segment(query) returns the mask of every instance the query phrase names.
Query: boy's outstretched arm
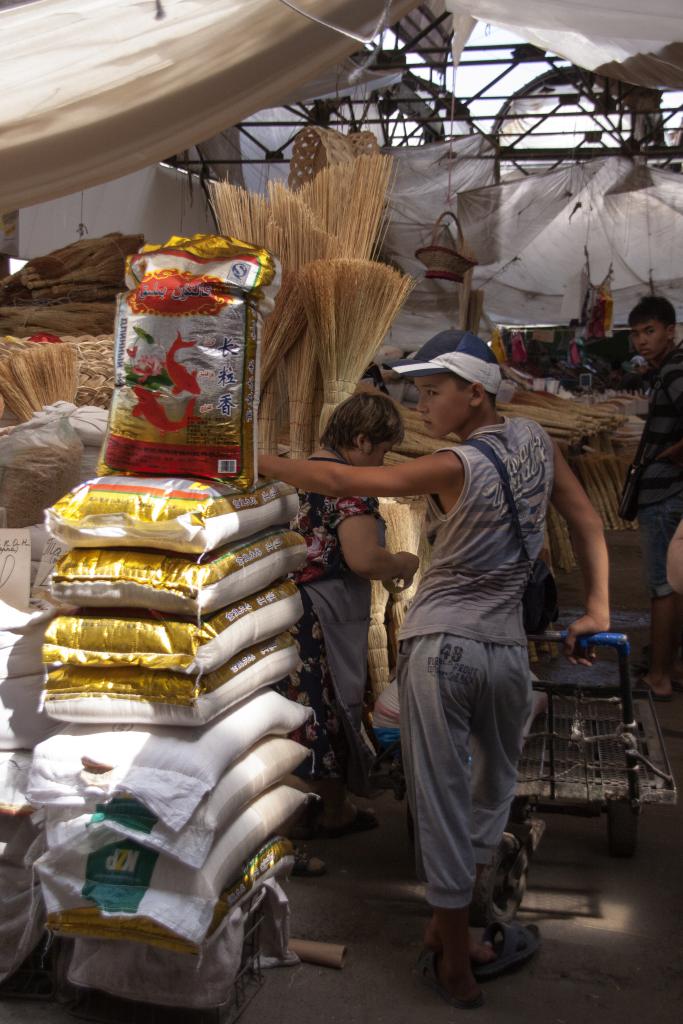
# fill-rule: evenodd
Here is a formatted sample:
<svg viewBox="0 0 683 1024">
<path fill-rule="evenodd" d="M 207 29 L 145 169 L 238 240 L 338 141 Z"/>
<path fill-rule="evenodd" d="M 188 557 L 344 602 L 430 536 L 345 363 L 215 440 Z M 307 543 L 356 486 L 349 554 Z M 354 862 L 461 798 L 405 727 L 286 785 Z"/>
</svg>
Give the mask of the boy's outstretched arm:
<svg viewBox="0 0 683 1024">
<path fill-rule="evenodd" d="M 583 578 L 585 595 L 585 613 L 569 626 L 568 636 L 565 645 L 565 654 L 572 660 L 584 664 L 591 664 L 586 660 L 574 656 L 576 638 L 581 635 L 608 630 L 610 625 L 609 592 L 609 569 L 608 554 L 602 522 L 577 478 L 568 465 L 557 445 L 554 443 L 554 461 L 555 475 L 551 503 L 567 522 L 574 549 Z"/>
</svg>

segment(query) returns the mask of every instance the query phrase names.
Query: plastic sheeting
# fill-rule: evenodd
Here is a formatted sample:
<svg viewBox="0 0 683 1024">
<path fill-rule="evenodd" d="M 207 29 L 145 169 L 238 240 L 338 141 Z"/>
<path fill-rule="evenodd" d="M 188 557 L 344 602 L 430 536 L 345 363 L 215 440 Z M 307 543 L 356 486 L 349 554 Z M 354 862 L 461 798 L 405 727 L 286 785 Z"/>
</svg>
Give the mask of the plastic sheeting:
<svg viewBox="0 0 683 1024">
<path fill-rule="evenodd" d="M 506 323 L 565 323 L 579 311 L 565 301 L 587 268 L 593 284 L 599 284 L 611 270 L 616 322 L 624 323 L 632 305 L 651 288 L 666 295 L 683 315 L 683 179 L 680 174 L 645 167 L 625 158 L 610 157 L 492 185 L 493 161 L 485 159 L 485 140 L 465 139 L 455 144 L 450 187 L 459 194 L 450 204 L 459 216 L 467 242 L 479 260 L 472 285 L 485 290 L 485 311 L 492 321 Z M 414 250 L 429 239 L 433 222 L 446 205 L 447 175 L 443 168 L 447 145 L 408 152 L 399 164 L 399 174 L 392 200 L 392 219 L 387 238 L 387 253 L 410 273 L 422 275 L 424 269 L 413 257 Z M 406 349 L 414 348 L 436 331 L 457 323 L 457 292 L 453 284 L 422 279 L 408 300 L 386 343 Z M 420 198 L 431 155 L 435 180 L 430 183 L 431 198 Z"/>
<path fill-rule="evenodd" d="M 578 66 L 643 86 L 677 88 L 683 86 L 683 24 L 681 0 L 592 0 L 591 4 L 582 0 L 503 0 L 445 0 L 446 8 L 456 16 L 466 15 L 507 29 L 543 49 L 559 54 Z"/>
<path fill-rule="evenodd" d="M 155 19 L 155 0 L 40 0 L 0 11 L 3 60 L 0 69 L 0 168 L 0 211 L 41 202 L 129 174 L 210 137 L 255 111 L 271 106 L 359 48 L 358 41 L 308 19 L 275 0 L 164 0 L 165 18 Z M 384 0 L 297 0 L 303 10 L 359 34 L 372 33 L 384 8 Z M 389 19 L 394 22 L 418 4 L 417 0 L 393 0 Z"/>
</svg>

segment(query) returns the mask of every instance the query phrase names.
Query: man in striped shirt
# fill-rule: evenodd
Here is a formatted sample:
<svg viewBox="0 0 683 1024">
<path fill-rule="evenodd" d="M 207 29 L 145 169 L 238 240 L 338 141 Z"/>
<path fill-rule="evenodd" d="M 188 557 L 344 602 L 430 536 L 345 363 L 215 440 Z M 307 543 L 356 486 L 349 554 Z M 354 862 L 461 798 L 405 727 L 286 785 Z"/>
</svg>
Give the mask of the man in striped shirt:
<svg viewBox="0 0 683 1024">
<path fill-rule="evenodd" d="M 677 658 L 683 623 L 683 602 L 667 582 L 666 557 L 668 546 L 683 516 L 683 349 L 676 348 L 675 337 L 676 317 L 674 308 L 668 300 L 660 296 L 648 296 L 640 301 L 629 314 L 629 324 L 634 347 L 656 373 L 651 393 L 648 417 L 645 427 L 643 461 L 646 465 L 641 477 L 638 494 L 639 518 L 651 597 L 651 643 L 650 666 L 644 681 L 649 687 L 655 700 L 671 700 L 673 688 L 679 688 L 683 680 L 683 665 Z"/>
</svg>

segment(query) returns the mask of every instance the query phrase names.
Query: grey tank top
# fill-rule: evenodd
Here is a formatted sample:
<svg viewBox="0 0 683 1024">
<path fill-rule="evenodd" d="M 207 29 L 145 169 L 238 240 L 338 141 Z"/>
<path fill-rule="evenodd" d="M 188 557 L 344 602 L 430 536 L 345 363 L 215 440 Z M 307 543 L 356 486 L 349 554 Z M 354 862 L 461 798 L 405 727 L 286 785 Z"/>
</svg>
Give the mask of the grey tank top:
<svg viewBox="0 0 683 1024">
<path fill-rule="evenodd" d="M 401 631 L 400 639 L 442 632 L 498 644 L 526 644 L 522 621 L 522 599 L 531 566 L 521 549 L 497 471 L 487 457 L 475 449 L 462 444 L 443 450 L 456 452 L 464 467 L 464 485 L 459 501 L 446 515 L 432 497 L 428 500 L 425 527 L 432 550 L 432 560 L 421 581 Z M 543 546 L 546 510 L 553 484 L 553 452 L 551 439 L 537 423 L 518 417 L 477 431 L 472 436 L 490 443 L 507 468 L 529 554 L 535 560 Z"/>
</svg>

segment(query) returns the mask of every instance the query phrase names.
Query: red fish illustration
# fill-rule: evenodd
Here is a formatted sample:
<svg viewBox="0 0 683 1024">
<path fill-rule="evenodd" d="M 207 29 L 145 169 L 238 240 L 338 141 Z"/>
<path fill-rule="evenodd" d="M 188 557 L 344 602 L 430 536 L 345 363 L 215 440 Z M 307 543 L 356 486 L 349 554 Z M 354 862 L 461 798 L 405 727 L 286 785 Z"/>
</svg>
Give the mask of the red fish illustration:
<svg viewBox="0 0 683 1024">
<path fill-rule="evenodd" d="M 196 378 L 197 372 L 188 370 L 181 364 L 175 360 L 175 353 L 182 349 L 194 347 L 194 342 L 185 342 L 179 333 L 168 351 L 165 362 L 166 370 L 174 385 L 171 394 L 177 395 L 186 392 L 196 395 L 200 394 L 201 390 Z"/>
<path fill-rule="evenodd" d="M 137 399 L 137 404 L 132 411 L 132 415 L 146 420 L 163 434 L 180 430 L 187 426 L 194 413 L 196 399 L 192 398 L 188 403 L 184 413 L 180 420 L 174 421 L 169 419 L 156 394 L 137 386 L 132 389 Z"/>
</svg>

